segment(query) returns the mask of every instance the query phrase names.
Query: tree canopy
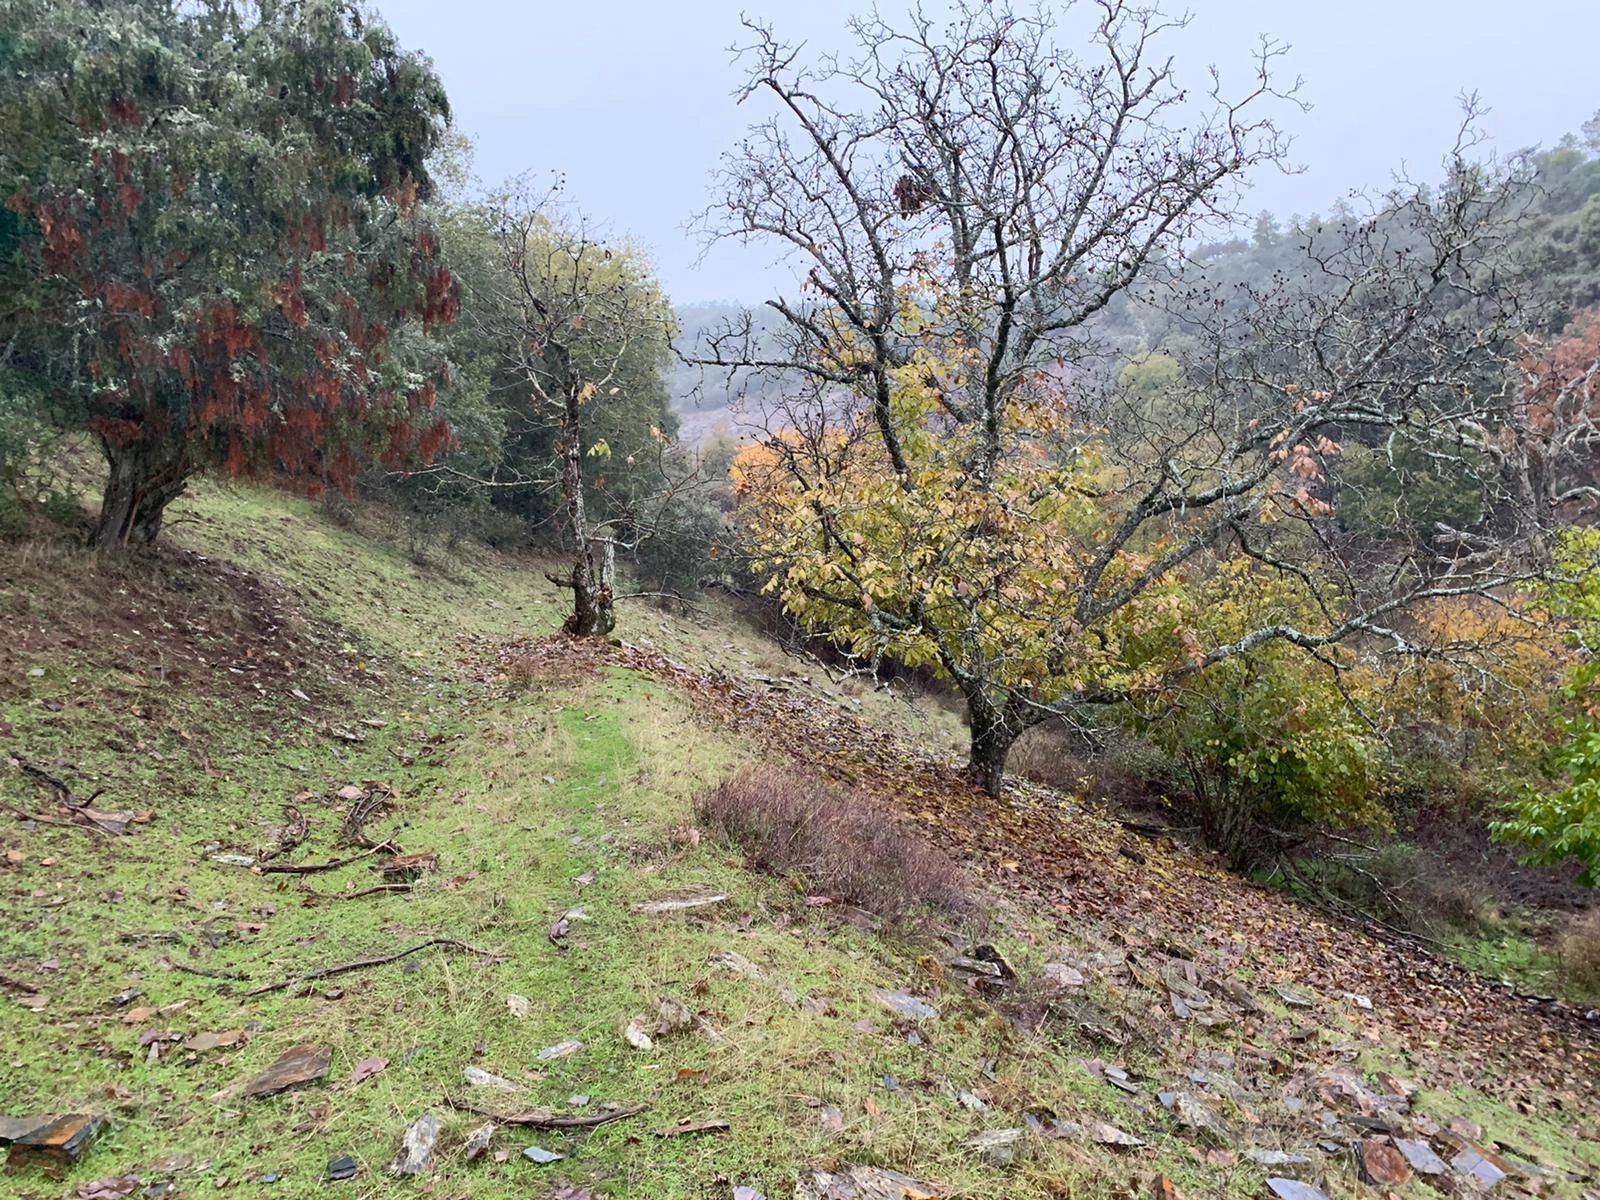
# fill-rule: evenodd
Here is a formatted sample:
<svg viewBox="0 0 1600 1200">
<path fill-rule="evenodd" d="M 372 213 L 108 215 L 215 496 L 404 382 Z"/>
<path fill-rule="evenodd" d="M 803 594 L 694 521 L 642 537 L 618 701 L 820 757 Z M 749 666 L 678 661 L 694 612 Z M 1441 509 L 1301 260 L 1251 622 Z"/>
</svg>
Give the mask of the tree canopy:
<svg viewBox="0 0 1600 1200">
<path fill-rule="evenodd" d="M 429 333 L 454 316 L 458 290 L 417 205 L 432 192 L 427 166 L 450 114 L 443 89 L 424 60 L 401 49 L 388 29 L 345 0 L 283 0 L 277 3 L 5 0 L 0 10 L 9 67 L 0 86 L 0 175 L 26 280 L 19 302 L 4 317 L 17 357 L 44 379 L 57 408 L 98 438 L 111 472 L 95 537 L 104 546 L 148 542 L 159 532 L 162 512 L 197 470 L 284 471 L 321 485 L 347 486 L 369 456 L 398 463 L 428 459 L 447 443 L 448 427 L 430 410 L 447 365 Z"/>
</svg>

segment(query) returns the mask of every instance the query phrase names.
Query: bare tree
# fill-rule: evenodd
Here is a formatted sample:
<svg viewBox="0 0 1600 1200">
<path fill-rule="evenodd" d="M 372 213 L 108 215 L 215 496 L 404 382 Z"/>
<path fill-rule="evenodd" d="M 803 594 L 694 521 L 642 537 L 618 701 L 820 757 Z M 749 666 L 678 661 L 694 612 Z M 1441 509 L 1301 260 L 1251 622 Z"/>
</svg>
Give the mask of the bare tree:
<svg viewBox="0 0 1600 1200">
<path fill-rule="evenodd" d="M 900 28 L 875 17 L 853 21 L 856 56 L 811 64 L 756 23 L 744 101 L 767 100 L 775 109 L 724 162 L 719 199 L 703 218 L 708 237 L 778 241 L 804 268 L 805 300 L 772 300 L 784 329 L 758 348 L 745 321 L 712 335 L 699 359 L 711 369 L 780 373 L 795 382 L 771 440 L 772 486 L 791 503 L 762 546 L 787 601 L 863 650 L 935 664 L 958 686 L 968 706 L 974 778 L 998 792 L 1009 747 L 1029 724 L 1158 691 L 1217 662 L 1288 641 L 1340 668 L 1339 644 L 1424 653 L 1405 633 L 1404 611 L 1422 599 L 1497 592 L 1531 571 L 1540 520 L 1512 495 L 1524 462 L 1486 458 L 1518 417 L 1508 373 L 1517 312 L 1500 259 L 1518 210 L 1516 180 L 1467 163 L 1470 140 L 1457 145 L 1443 190 L 1403 186 L 1334 239 L 1307 239 L 1303 272 L 1227 298 L 1189 287 L 1182 256 L 1196 234 L 1232 213 L 1235 180 L 1249 168 L 1282 163 L 1286 145 L 1265 110 L 1294 95 L 1272 81 L 1279 47 L 1263 42 L 1252 82 L 1234 99 L 1215 81 L 1203 101 L 1182 89 L 1157 44 L 1176 24 L 1153 7 L 1101 0 L 1087 57 L 1063 48 L 1064 31 L 1048 10 L 1020 14 L 1005 3 L 961 3 L 945 29 L 917 12 Z M 1431 532 L 1423 546 L 1353 544 L 1330 518 L 1342 438 L 1392 451 L 1400 444 L 1481 489 L 1480 520 Z M 1129 665 L 1131 615 L 1220 560 L 1241 557 L 1300 584 L 1314 621 L 1270 620 L 1212 646 L 1167 627 L 1178 654 Z M 1193 336 L 1180 395 L 1156 418 L 1116 394 L 1096 318 L 1134 294 L 1179 312 Z M 896 490 L 872 490 L 874 470 Z"/>
<path fill-rule="evenodd" d="M 665 436 L 658 436 L 654 455 L 664 491 L 653 494 L 647 514 L 630 505 L 596 520 L 585 496 L 584 456 L 607 456 L 610 449 L 602 442 L 584 445 L 584 410 L 588 405 L 605 403 L 627 385 L 625 365 L 642 340 L 666 348 L 670 338 L 670 310 L 638 256 L 614 250 L 578 219 L 564 220 L 549 199 L 517 185 L 492 202 L 490 220 L 498 253 L 496 267 L 483 286 L 491 291 L 474 310 L 510 375 L 526 388 L 531 405 L 557 426 L 557 473 L 554 482 L 559 488 L 567 537 L 574 551 L 570 571 L 548 578 L 573 594 L 573 607 L 564 628 L 575 636 L 605 636 L 615 627 L 617 549 L 632 549 L 649 536 L 671 496 L 693 483 L 694 469 L 673 469 Z M 492 480 L 498 486 L 531 486 L 540 480 Z M 619 471 L 639 467 L 631 458 Z"/>
</svg>

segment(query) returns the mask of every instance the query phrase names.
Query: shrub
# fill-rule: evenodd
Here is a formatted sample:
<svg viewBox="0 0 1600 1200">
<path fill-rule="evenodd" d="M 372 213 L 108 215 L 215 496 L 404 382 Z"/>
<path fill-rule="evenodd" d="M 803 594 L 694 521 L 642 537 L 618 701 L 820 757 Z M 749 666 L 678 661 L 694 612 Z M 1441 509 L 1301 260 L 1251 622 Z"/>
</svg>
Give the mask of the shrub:
<svg viewBox="0 0 1600 1200">
<path fill-rule="evenodd" d="M 750 867 L 794 879 L 809 893 L 837 897 L 895 923 L 924 908 L 959 914 L 970 913 L 975 906 L 962 887 L 959 869 L 949 857 L 916 835 L 904 831 L 866 797 L 843 794 L 794 774 L 770 767 L 745 768 L 697 798 L 694 806 L 701 824 L 745 851 Z"/>
<path fill-rule="evenodd" d="M 1558 938 L 1556 946 L 1563 976 L 1576 992 L 1590 998 L 1600 999 L 1600 909 L 1594 909 L 1573 918 Z"/>
</svg>

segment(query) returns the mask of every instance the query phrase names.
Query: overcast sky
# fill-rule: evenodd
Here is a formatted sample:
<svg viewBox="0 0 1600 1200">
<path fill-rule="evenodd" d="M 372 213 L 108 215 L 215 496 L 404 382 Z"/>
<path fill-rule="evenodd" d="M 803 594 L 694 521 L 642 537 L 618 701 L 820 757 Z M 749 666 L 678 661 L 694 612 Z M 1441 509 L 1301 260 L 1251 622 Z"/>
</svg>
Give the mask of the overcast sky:
<svg viewBox="0 0 1600 1200">
<path fill-rule="evenodd" d="M 489 182 L 527 169 L 565 174 L 569 197 L 616 234 L 630 236 L 652 253 L 669 294 L 677 301 L 763 299 L 774 278 L 762 253 L 727 248 L 697 267 L 699 248 L 682 226 L 707 200 L 707 174 L 755 114 L 731 99 L 738 77 L 727 48 L 739 39 L 741 10 L 772 19 L 781 33 L 819 48 L 845 46 L 844 18 L 867 0 L 590 0 L 374 0 L 406 46 L 431 55 L 453 102 L 457 124 L 477 145 L 477 170 Z M 1290 214 L 1321 210 L 1351 188 L 1381 188 L 1402 163 L 1431 178 L 1455 130 L 1460 92 L 1476 89 L 1492 110 L 1485 125 L 1501 151 L 1552 143 L 1600 109 L 1600 0 L 1345 0 L 1337 4 L 1290 0 L 1194 0 L 1191 25 L 1167 42 L 1185 81 L 1199 82 L 1209 64 L 1243 85 L 1250 47 L 1263 32 L 1291 44 L 1285 74 L 1302 76 L 1310 111 L 1283 113 L 1303 174 L 1258 176 L 1248 206 Z M 901 7 L 890 0 L 879 7 L 888 15 Z"/>
</svg>

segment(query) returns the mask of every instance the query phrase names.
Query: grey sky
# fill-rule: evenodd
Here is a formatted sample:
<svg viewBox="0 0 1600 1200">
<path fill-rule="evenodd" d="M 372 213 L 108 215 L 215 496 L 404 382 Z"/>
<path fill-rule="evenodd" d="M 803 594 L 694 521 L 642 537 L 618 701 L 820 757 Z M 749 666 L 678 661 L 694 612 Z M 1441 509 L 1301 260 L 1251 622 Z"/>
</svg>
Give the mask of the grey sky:
<svg viewBox="0 0 1600 1200">
<path fill-rule="evenodd" d="M 478 144 L 478 173 L 490 181 L 527 169 L 564 172 L 569 198 L 615 233 L 629 235 L 652 252 L 669 293 L 678 301 L 762 298 L 771 275 L 761 252 L 725 249 L 697 268 L 698 249 L 681 226 L 705 202 L 708 171 L 755 114 L 734 105 L 730 94 L 739 79 L 726 50 L 739 36 L 740 11 L 771 17 L 780 32 L 819 47 L 844 46 L 844 18 L 869 0 L 595 0 L 586 4 L 529 0 L 374 0 L 407 47 L 430 53 L 452 97 L 459 128 Z M 1303 75 L 1310 112 L 1283 114 L 1304 174 L 1258 176 L 1248 205 L 1285 214 L 1317 210 L 1353 187 L 1381 187 L 1402 161 L 1429 178 L 1453 135 L 1461 91 L 1477 89 L 1492 110 L 1486 124 L 1500 151 L 1553 142 L 1600 108 L 1594 49 L 1600 44 L 1600 2 L 1592 0 L 1376 0 L 1194 0 L 1191 25 L 1167 42 L 1185 79 L 1198 81 L 1211 63 L 1242 84 L 1256 35 L 1268 32 L 1293 46 L 1284 73 Z"/>
</svg>

